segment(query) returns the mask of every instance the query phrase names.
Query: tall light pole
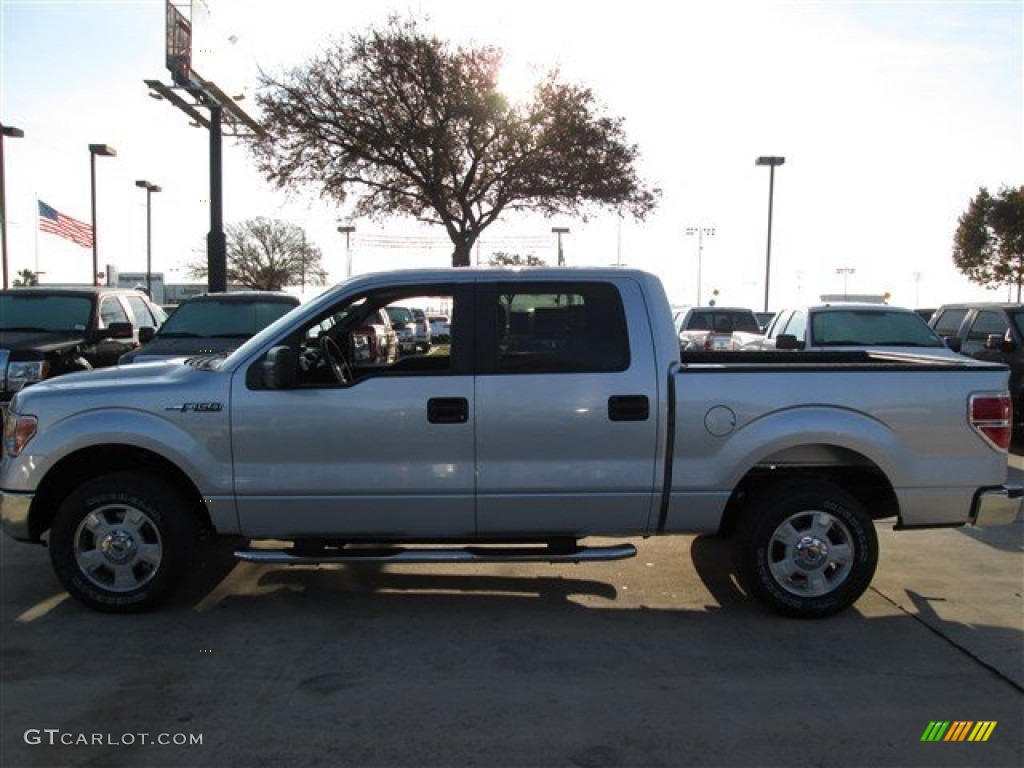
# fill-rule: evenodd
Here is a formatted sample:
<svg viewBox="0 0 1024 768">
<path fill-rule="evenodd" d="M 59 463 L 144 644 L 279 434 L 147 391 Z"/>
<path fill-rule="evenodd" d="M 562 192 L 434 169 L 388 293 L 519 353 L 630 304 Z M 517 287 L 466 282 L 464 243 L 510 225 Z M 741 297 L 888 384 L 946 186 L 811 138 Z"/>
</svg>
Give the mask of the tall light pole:
<svg viewBox="0 0 1024 768">
<path fill-rule="evenodd" d="M 3 289 L 6 290 L 9 286 L 7 242 L 7 220 L 5 190 L 5 178 L 3 148 L 3 137 L 24 138 L 24 131 L 15 127 L 0 124 L 0 246 L 2 246 Z"/>
<path fill-rule="evenodd" d="M 558 262 L 558 266 L 564 266 L 565 263 L 562 242 L 562 235 L 570 232 L 569 228 L 565 227 L 552 227 L 551 231 L 557 235 Z"/>
<path fill-rule="evenodd" d="M 352 276 L 352 261 L 350 245 L 350 235 L 356 231 L 356 227 L 353 225 L 342 225 L 337 227 L 337 232 L 345 234 L 346 252 L 346 279 Z"/>
<path fill-rule="evenodd" d="M 920 306 L 919 296 L 920 292 L 920 283 L 923 277 L 923 273 L 918 271 L 917 271 L 912 274 L 913 279 L 915 283 L 915 308 L 921 307 Z"/>
<path fill-rule="evenodd" d="M 768 312 L 769 302 L 770 268 L 772 225 L 774 179 L 775 167 L 784 164 L 786 158 L 779 156 L 761 156 L 756 159 L 755 164 L 759 166 L 768 166 L 770 170 L 770 178 L 769 199 L 765 281 L 764 311 Z"/>
<path fill-rule="evenodd" d="M 104 144 L 88 144 L 90 155 L 91 203 L 92 242 L 93 268 L 93 285 L 99 285 L 98 250 L 98 237 L 96 217 L 96 189 L 95 160 L 96 156 L 113 157 L 117 154 L 114 148 Z"/>
<path fill-rule="evenodd" d="M 151 193 L 163 191 L 160 186 L 145 180 L 137 180 L 135 183 L 137 187 L 146 189 L 147 229 L 147 241 L 146 282 L 147 292 L 151 299 L 153 297 L 152 288 L 151 251 Z"/>
<path fill-rule="evenodd" d="M 698 260 L 697 283 L 697 306 L 702 306 L 702 262 L 703 240 L 704 236 L 715 236 L 715 231 L 714 227 L 699 226 L 695 227 L 686 227 L 685 234 L 688 236 L 698 236 Z"/>
<path fill-rule="evenodd" d="M 842 267 L 835 270 L 836 274 L 843 275 L 844 287 L 843 294 L 845 301 L 848 296 L 848 277 L 851 275 L 856 273 L 856 268 Z"/>
</svg>

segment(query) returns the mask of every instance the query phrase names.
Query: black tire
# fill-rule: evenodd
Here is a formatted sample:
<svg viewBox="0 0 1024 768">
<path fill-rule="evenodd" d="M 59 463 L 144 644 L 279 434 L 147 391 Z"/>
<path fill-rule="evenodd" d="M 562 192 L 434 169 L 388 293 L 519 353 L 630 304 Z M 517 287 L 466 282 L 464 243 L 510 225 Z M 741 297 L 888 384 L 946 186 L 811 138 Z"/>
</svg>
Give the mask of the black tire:
<svg viewBox="0 0 1024 768">
<path fill-rule="evenodd" d="M 73 597 L 93 609 L 106 612 L 133 613 L 152 609 L 168 597 L 175 588 L 196 550 L 199 528 L 197 519 L 180 490 L 157 476 L 134 472 L 117 472 L 101 476 L 85 483 L 67 497 L 58 509 L 50 532 L 49 547 L 52 566 L 61 583 Z"/>
<path fill-rule="evenodd" d="M 772 490 L 739 520 L 733 548 L 734 566 L 742 584 L 765 607 L 781 615 L 799 618 L 824 618 L 848 608 L 864 593 L 873 579 L 878 557 L 878 541 L 872 519 L 858 500 L 838 487 L 823 481 L 802 481 L 782 485 Z"/>
</svg>

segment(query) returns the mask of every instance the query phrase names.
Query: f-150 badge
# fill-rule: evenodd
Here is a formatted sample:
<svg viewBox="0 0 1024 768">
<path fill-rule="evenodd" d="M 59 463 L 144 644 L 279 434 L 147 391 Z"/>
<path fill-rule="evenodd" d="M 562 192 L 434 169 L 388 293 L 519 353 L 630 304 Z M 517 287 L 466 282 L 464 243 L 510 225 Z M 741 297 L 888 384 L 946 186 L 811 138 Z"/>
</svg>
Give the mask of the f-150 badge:
<svg viewBox="0 0 1024 768">
<path fill-rule="evenodd" d="M 165 411 L 177 411 L 183 413 L 191 411 L 196 412 L 218 412 L 222 410 L 223 406 L 220 402 L 189 402 L 178 405 L 174 405 L 165 407 Z"/>
</svg>

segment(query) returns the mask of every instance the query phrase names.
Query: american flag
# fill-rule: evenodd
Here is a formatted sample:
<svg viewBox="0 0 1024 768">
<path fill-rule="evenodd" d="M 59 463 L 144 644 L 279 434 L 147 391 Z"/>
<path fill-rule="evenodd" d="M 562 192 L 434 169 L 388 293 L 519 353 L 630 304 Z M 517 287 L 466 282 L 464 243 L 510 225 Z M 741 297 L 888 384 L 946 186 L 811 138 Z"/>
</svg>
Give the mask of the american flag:
<svg viewBox="0 0 1024 768">
<path fill-rule="evenodd" d="M 66 238 L 83 247 L 93 247 L 93 230 L 91 226 L 61 213 L 55 209 L 41 201 L 37 201 L 39 210 L 39 227 L 41 231 L 51 233 Z"/>
</svg>

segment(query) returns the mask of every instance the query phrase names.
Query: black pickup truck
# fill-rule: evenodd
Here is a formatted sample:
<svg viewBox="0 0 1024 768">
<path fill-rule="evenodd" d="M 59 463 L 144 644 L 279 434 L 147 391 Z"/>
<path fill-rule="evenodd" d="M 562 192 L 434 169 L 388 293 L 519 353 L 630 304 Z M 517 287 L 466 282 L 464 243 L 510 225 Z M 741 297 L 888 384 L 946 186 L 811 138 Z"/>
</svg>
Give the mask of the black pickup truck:
<svg viewBox="0 0 1024 768">
<path fill-rule="evenodd" d="M 954 351 L 977 359 L 1005 364 L 1010 368 L 1009 387 L 1014 403 L 1014 443 L 1024 444 L 1024 303 L 975 302 L 943 305 L 936 309 L 930 320 L 930 325 Z"/>
<path fill-rule="evenodd" d="M 122 354 L 138 346 L 140 328 L 159 328 L 167 314 L 140 290 L 97 287 L 58 288 L 41 286 L 0 290 L 0 405 L 5 405 L 18 390 L 39 381 L 68 372 L 115 365 Z"/>
</svg>

